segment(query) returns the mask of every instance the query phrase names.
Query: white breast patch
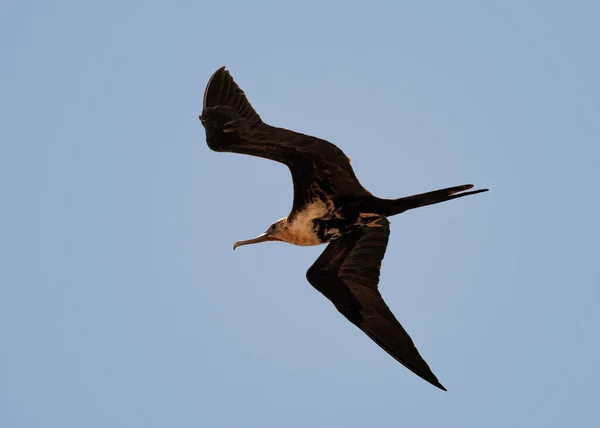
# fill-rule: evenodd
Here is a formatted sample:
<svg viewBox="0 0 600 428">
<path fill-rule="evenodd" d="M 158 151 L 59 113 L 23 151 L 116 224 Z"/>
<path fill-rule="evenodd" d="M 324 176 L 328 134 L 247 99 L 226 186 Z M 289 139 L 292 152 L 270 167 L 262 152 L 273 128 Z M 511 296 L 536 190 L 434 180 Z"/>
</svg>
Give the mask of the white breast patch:
<svg viewBox="0 0 600 428">
<path fill-rule="evenodd" d="M 286 229 L 280 232 L 279 237 L 283 240 L 294 245 L 305 246 L 309 246 L 318 245 L 322 243 L 315 230 L 313 220 L 331 216 L 331 209 L 324 201 L 317 200 L 306 206 L 302 211 L 298 212 L 292 222 L 288 225 Z"/>
</svg>

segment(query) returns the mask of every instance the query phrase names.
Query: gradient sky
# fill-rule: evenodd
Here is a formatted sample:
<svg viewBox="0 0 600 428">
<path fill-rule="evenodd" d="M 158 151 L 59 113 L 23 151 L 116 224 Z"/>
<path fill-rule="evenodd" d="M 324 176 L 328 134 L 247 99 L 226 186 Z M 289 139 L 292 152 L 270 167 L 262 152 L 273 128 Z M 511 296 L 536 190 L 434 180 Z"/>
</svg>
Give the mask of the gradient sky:
<svg viewBox="0 0 600 428">
<path fill-rule="evenodd" d="M 1 260 L 0 281 L 0 427 L 134 427 L 600 427 L 598 412 L 600 373 L 600 266 L 599 259 L 600 109 L 599 2 L 591 1 L 476 0 L 359 2 L 31 1 L 3 3 L 0 19 L 0 115 Z M 291 178 L 285 166 L 261 159 L 209 151 L 198 116 L 204 87 L 212 72 L 226 64 L 265 122 L 329 139 L 347 152 L 363 185 L 380 197 L 396 197 L 467 183 L 492 189 L 488 193 L 417 210 L 392 218 L 392 233 L 382 272 L 381 291 L 448 392 L 438 390 L 403 368 L 347 321 L 305 279 L 305 272 L 325 247 L 302 248 L 274 242 L 232 251 L 232 242 L 257 235 L 289 212 L 292 196 Z"/>
</svg>

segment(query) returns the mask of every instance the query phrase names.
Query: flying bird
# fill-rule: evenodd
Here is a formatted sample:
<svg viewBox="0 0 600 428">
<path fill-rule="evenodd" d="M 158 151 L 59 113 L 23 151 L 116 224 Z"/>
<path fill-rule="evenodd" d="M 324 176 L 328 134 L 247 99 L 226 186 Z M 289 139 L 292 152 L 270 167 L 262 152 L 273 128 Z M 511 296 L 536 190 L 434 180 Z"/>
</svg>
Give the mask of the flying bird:
<svg viewBox="0 0 600 428">
<path fill-rule="evenodd" d="M 219 152 L 230 152 L 267 158 L 287 165 L 292 175 L 294 195 L 290 214 L 274 223 L 262 234 L 252 239 L 236 242 L 233 247 L 270 241 L 281 241 L 300 246 L 310 246 L 329 243 L 325 250 L 307 272 L 307 281 L 334 304 L 337 310 L 395 359 L 417 375 L 442 390 L 446 390 L 421 356 L 410 337 L 385 303 L 378 289 L 380 270 L 390 233 L 390 223 L 387 218 L 413 209 L 487 191 L 488 189 L 469 191 L 474 185 L 467 184 L 396 199 L 384 199 L 374 196 L 361 185 L 352 168 L 348 157 L 335 145 L 322 139 L 266 124 L 253 108 L 243 92 L 223 66 L 210 77 L 205 90 L 200 120 L 205 129 L 207 143 L 210 149 Z"/>
</svg>

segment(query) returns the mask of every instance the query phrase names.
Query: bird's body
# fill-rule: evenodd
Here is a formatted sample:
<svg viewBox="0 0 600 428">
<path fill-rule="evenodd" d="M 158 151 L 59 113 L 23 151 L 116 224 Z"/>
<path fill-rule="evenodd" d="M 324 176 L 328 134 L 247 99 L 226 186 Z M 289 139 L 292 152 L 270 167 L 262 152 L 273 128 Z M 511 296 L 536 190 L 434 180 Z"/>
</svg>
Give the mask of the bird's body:
<svg viewBox="0 0 600 428">
<path fill-rule="evenodd" d="M 293 217 L 285 219 L 288 226 L 281 230 L 277 236 L 280 240 L 294 245 L 303 246 L 310 246 L 319 245 L 333 239 L 326 228 L 321 228 L 319 222 L 333 217 L 335 210 L 330 201 L 323 201 L 319 199 L 315 199 L 307 204 L 303 209 L 295 213 Z"/>
<path fill-rule="evenodd" d="M 206 87 L 200 119 L 206 131 L 207 144 L 212 150 L 257 156 L 284 163 L 290 168 L 294 186 L 294 199 L 289 217 L 276 221 L 265 233 L 253 239 L 237 242 L 233 247 L 268 241 L 281 241 L 300 246 L 311 246 L 328 243 L 328 247 L 307 272 L 307 280 L 331 301 L 341 313 L 398 361 L 430 383 L 445 390 L 418 352 L 412 341 L 385 303 L 378 290 L 379 273 L 389 236 L 389 217 L 416 208 L 486 191 L 487 189 L 467 192 L 473 185 L 462 185 L 397 199 L 381 199 L 368 192 L 356 178 L 348 157 L 336 146 L 324 140 L 285 129 L 273 127 L 264 123 L 249 103 L 244 93 L 234 81 L 229 72 L 223 67 L 213 74 Z"/>
<path fill-rule="evenodd" d="M 364 227 L 381 216 L 374 213 L 368 213 L 356 211 L 354 215 L 349 218 L 343 217 L 341 208 L 336 206 L 332 200 L 315 198 L 303 207 L 286 218 L 282 219 L 285 225 L 279 232 L 274 235 L 279 240 L 298 246 L 313 246 L 330 242 L 359 227 Z"/>
</svg>

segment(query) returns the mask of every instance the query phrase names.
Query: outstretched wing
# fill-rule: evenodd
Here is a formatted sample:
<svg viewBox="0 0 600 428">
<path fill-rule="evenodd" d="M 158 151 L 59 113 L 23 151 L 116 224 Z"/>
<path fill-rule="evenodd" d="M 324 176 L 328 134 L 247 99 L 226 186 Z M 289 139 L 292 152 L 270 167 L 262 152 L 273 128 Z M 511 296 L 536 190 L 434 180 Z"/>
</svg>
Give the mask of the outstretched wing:
<svg viewBox="0 0 600 428">
<path fill-rule="evenodd" d="M 360 184 L 354 173 L 347 157 L 338 147 L 324 140 L 285 129 L 271 126 L 264 123 L 248 101 L 244 93 L 235 82 L 229 72 L 223 66 L 213 74 L 208 83 L 204 94 L 202 115 L 200 119 L 206 131 L 207 144 L 212 150 L 252 155 L 277 161 L 285 164 L 290 168 L 294 185 L 294 209 L 298 209 L 315 196 L 313 192 L 320 191 L 327 195 L 344 194 L 360 196 L 370 194 Z"/>
<path fill-rule="evenodd" d="M 333 303 L 340 312 L 394 358 L 420 377 L 441 389 L 445 390 L 419 353 L 410 337 L 389 309 L 378 290 L 381 263 L 385 253 L 390 232 L 389 221 L 383 216 L 372 226 L 360 228 L 330 243 L 322 254 L 307 272 L 307 280 Z"/>
</svg>

